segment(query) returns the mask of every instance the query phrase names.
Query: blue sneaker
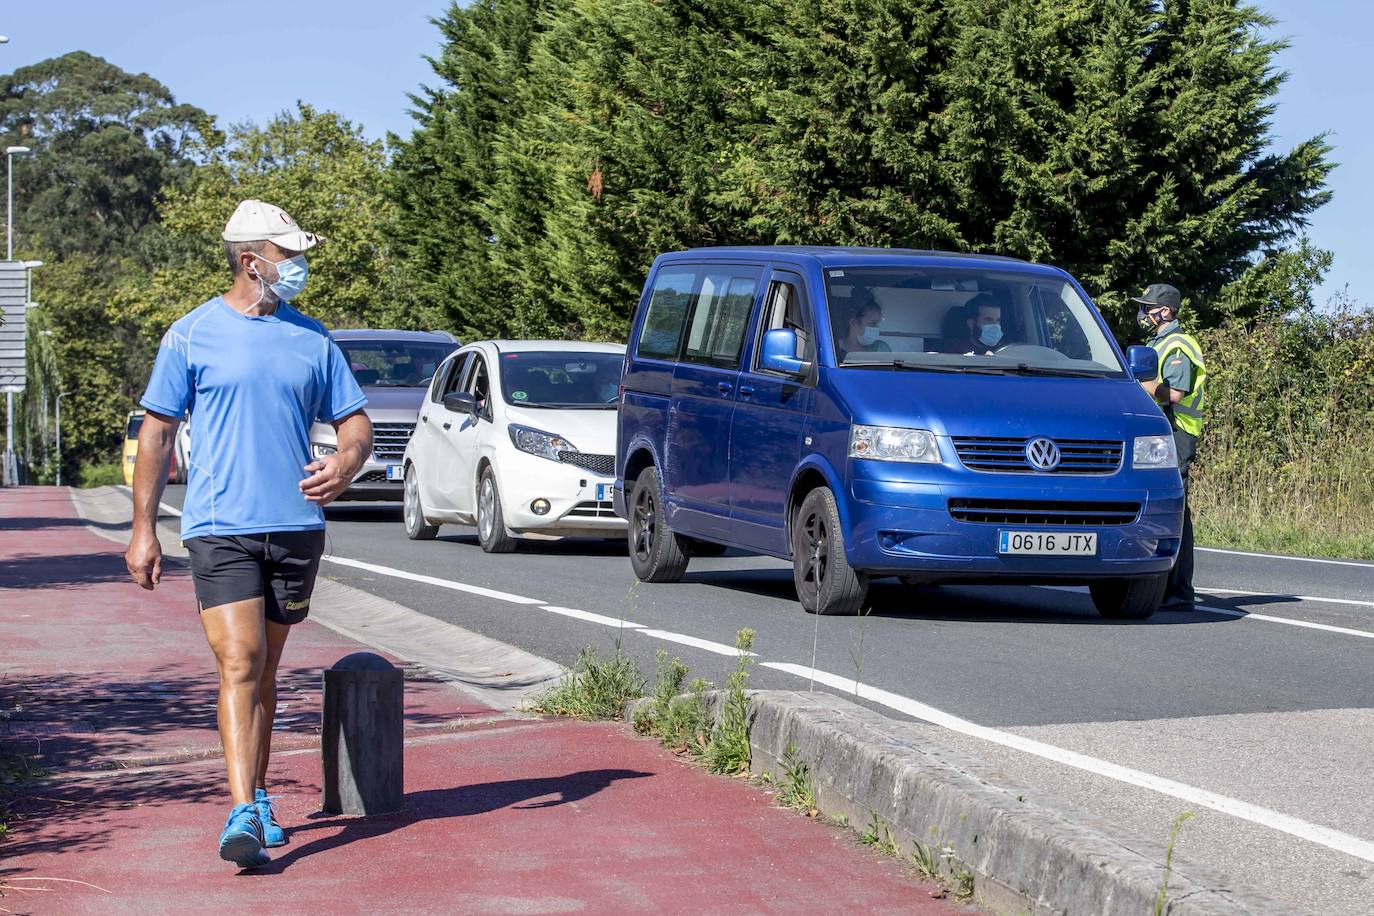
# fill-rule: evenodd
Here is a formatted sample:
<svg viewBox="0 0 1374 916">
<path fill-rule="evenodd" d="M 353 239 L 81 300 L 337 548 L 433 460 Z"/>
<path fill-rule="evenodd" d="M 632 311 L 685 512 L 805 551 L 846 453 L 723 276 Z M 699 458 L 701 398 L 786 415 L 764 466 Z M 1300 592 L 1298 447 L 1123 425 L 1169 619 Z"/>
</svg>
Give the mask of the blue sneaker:
<svg viewBox="0 0 1374 916">
<path fill-rule="evenodd" d="M 263 829 L 255 803 L 247 803 L 233 806 L 220 839 L 219 849 L 221 858 L 234 863 L 242 868 L 260 867 L 269 863 L 271 859 L 264 850 Z"/>
<path fill-rule="evenodd" d="M 262 826 L 265 846 L 270 848 L 279 847 L 285 845 L 287 840 L 284 830 L 277 821 L 274 814 L 272 803 L 273 796 L 269 796 L 264 788 L 258 787 L 255 791 L 255 806 Z"/>
</svg>

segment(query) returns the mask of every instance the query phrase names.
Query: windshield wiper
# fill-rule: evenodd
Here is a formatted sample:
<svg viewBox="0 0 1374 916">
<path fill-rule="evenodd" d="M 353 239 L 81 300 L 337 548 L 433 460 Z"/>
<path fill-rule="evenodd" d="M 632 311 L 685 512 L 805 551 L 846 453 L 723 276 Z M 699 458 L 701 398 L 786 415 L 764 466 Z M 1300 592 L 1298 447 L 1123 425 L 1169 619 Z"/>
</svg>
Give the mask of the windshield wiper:
<svg viewBox="0 0 1374 916">
<path fill-rule="evenodd" d="M 906 371 L 919 371 L 943 373 L 968 374 L 1002 374 L 1005 370 L 996 367 L 960 366 L 935 363 L 929 363 L 909 362 L 898 358 L 889 362 L 856 362 L 847 360 L 840 363 L 842 367 L 881 369 L 894 369 Z"/>
<path fill-rule="evenodd" d="M 1016 372 L 1020 374 L 1035 375 L 1101 378 L 1106 376 L 1107 372 L 1063 367 L 1034 366 L 1025 363 L 1021 363 L 1013 368 L 1009 368 L 1005 371 Z"/>
</svg>

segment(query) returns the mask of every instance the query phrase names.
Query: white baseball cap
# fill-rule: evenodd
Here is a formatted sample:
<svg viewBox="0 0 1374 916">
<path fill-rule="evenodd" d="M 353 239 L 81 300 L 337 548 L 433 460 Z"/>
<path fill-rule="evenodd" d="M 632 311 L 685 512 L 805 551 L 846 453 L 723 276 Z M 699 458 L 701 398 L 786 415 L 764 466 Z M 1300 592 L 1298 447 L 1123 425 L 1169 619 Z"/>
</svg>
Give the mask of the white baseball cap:
<svg viewBox="0 0 1374 916">
<path fill-rule="evenodd" d="M 227 222 L 222 234 L 223 241 L 237 242 L 267 240 L 286 250 L 299 252 L 311 248 L 324 239 L 312 233 L 302 231 L 294 219 L 277 206 L 255 199 L 249 199 L 241 202 Z"/>
</svg>

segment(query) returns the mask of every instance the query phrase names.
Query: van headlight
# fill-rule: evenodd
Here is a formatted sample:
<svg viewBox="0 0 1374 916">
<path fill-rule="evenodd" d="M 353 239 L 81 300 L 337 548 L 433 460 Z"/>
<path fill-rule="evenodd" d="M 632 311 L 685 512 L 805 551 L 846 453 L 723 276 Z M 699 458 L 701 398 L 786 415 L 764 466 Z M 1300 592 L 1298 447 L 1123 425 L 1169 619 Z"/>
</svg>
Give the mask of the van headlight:
<svg viewBox="0 0 1374 916">
<path fill-rule="evenodd" d="M 1169 469 L 1178 467 L 1178 462 L 1175 441 L 1172 435 L 1138 437 L 1134 438 L 1132 465 L 1136 469 L 1146 468 Z"/>
<path fill-rule="evenodd" d="M 578 450 L 569 441 L 556 434 L 518 425 L 512 425 L 507 428 L 513 444 L 518 450 L 551 460 L 558 461 L 560 452 L 572 452 Z"/>
<path fill-rule="evenodd" d="M 922 463 L 940 463 L 941 459 L 936 437 L 929 430 L 856 425 L 852 427 L 849 454 L 851 458 Z"/>
</svg>

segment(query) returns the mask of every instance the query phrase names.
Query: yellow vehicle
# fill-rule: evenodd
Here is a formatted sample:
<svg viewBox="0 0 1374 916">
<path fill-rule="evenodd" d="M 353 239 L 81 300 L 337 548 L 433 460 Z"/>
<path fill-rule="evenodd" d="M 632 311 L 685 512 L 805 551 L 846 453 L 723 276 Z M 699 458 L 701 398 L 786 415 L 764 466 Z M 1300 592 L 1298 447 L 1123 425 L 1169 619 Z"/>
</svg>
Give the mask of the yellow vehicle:
<svg viewBox="0 0 1374 916">
<path fill-rule="evenodd" d="M 138 449 L 138 439 L 145 414 L 144 410 L 135 410 L 127 416 L 125 437 L 123 443 L 121 467 L 124 481 L 127 486 L 132 486 L 134 471 Z M 178 455 L 174 452 L 169 463 L 168 482 L 174 483 L 181 482 Z"/>
</svg>

